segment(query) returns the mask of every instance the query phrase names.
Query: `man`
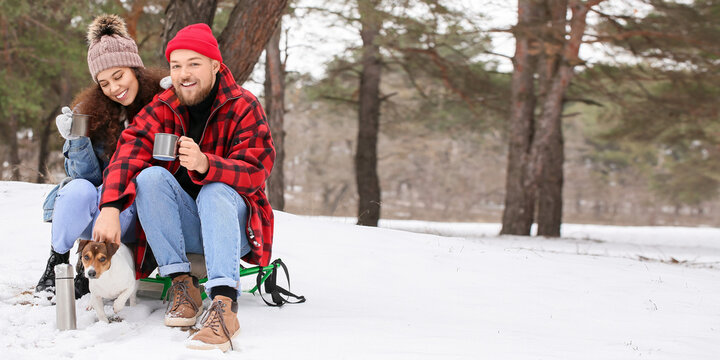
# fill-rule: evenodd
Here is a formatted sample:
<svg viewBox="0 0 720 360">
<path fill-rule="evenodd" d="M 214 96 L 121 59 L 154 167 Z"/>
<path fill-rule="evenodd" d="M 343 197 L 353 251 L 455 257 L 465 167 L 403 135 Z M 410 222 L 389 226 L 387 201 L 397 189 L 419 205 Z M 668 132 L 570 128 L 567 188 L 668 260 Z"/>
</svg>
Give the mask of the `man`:
<svg viewBox="0 0 720 360">
<path fill-rule="evenodd" d="M 193 335 L 187 347 L 207 349 L 219 348 L 225 351 L 232 346 L 232 340 L 239 332 L 236 300 L 239 288 L 239 262 L 241 258 L 250 263 L 266 266 L 270 261 L 273 230 L 273 213 L 265 194 L 264 184 L 272 169 L 275 153 L 265 114 L 256 98 L 237 84 L 222 59 L 217 42 L 206 24 L 194 24 L 180 30 L 167 46 L 166 57 L 169 62 L 173 87 L 158 95 L 135 118 L 132 124 L 123 132 L 116 151 L 104 174 L 105 184 L 100 202 L 101 212 L 93 230 L 94 240 L 118 242 L 120 231 L 118 213 L 135 200 L 139 218 L 158 264 L 160 275 L 172 277 L 173 284 L 168 294 L 171 299 L 165 317 L 166 326 L 193 326 L 202 310 L 202 301 L 197 279 L 190 275 L 190 265 L 185 253 L 204 253 L 208 277 L 205 288 L 212 301 L 201 329 Z M 171 133 L 180 136 L 177 160 L 167 162 L 152 159 L 153 140 L 157 133 Z"/>
</svg>

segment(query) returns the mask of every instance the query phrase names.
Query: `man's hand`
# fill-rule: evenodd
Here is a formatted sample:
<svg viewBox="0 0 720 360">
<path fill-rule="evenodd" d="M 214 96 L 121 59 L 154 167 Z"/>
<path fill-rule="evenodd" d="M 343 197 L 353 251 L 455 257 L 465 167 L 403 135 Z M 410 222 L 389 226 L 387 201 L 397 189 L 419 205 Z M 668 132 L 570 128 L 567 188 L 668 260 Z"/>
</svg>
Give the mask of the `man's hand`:
<svg viewBox="0 0 720 360">
<path fill-rule="evenodd" d="M 179 141 L 178 157 L 181 165 L 185 167 L 189 171 L 196 171 L 201 174 L 205 174 L 209 168 L 209 162 L 207 157 L 200 149 L 193 139 L 188 137 L 182 136 Z"/>
<path fill-rule="evenodd" d="M 121 237 L 121 228 L 119 218 L 120 211 L 118 209 L 111 207 L 105 207 L 100 210 L 98 218 L 95 223 L 92 234 L 92 241 L 111 242 L 119 245 Z"/>
</svg>

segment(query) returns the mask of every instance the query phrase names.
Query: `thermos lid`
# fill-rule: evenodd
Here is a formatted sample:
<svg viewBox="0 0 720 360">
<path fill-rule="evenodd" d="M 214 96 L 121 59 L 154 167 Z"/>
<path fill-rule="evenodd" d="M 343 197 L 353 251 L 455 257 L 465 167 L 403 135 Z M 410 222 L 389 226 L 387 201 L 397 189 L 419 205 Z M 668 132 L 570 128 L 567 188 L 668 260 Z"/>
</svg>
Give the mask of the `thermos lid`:
<svg viewBox="0 0 720 360">
<path fill-rule="evenodd" d="M 69 264 L 59 264 L 54 267 L 55 275 L 56 278 L 74 278 L 74 272 L 73 267 Z"/>
</svg>

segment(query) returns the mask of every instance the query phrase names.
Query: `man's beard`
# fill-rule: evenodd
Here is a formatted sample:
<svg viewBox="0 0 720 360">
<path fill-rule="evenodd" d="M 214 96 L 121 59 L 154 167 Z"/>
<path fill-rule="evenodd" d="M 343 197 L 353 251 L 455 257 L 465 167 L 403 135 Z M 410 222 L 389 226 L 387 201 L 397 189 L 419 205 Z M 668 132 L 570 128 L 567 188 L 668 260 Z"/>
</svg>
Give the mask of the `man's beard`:
<svg viewBox="0 0 720 360">
<path fill-rule="evenodd" d="M 191 106 L 196 105 L 204 100 L 212 90 L 212 85 L 210 85 L 205 88 L 199 90 L 195 96 L 187 98 L 183 95 L 182 87 L 180 84 L 185 81 L 182 81 L 178 84 L 174 84 L 179 91 L 176 91 L 176 94 L 181 104 L 187 106 Z"/>
</svg>

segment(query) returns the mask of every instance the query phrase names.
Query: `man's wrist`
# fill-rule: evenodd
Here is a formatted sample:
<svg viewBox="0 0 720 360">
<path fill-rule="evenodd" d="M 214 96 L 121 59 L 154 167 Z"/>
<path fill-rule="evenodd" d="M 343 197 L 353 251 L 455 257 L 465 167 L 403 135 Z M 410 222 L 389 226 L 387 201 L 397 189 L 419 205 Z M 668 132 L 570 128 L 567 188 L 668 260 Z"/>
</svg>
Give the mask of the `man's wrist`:
<svg viewBox="0 0 720 360">
<path fill-rule="evenodd" d="M 125 202 L 122 199 L 111 202 L 110 202 L 100 205 L 100 208 L 101 212 L 109 212 L 105 210 L 107 209 L 113 209 L 117 211 L 117 213 L 120 213 L 123 207 L 124 203 Z"/>
<path fill-rule="evenodd" d="M 118 214 L 120 213 L 120 209 L 110 206 L 106 206 L 101 208 L 101 212 L 113 214 L 112 213 Z"/>
<path fill-rule="evenodd" d="M 206 175 L 209 170 L 209 160 L 206 154 L 202 153 L 203 157 L 204 160 L 202 166 L 201 164 L 201 169 L 198 169 L 197 172 L 202 175 Z"/>
</svg>

